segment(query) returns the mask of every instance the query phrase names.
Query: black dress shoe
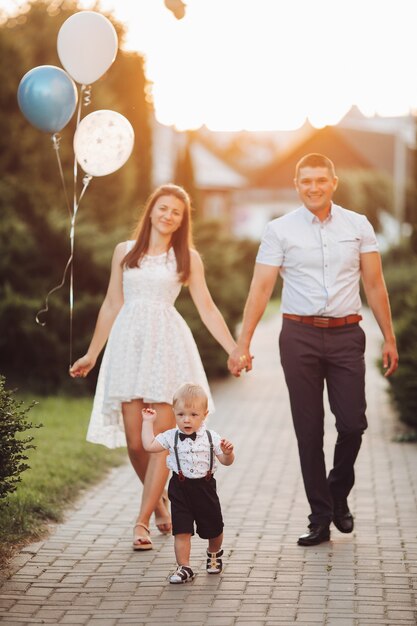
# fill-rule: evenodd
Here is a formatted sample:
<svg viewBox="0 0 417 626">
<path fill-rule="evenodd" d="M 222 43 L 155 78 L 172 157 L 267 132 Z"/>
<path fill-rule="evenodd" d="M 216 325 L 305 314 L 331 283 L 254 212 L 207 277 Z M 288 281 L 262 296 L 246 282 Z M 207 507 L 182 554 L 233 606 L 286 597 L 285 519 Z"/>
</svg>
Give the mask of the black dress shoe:
<svg viewBox="0 0 417 626">
<path fill-rule="evenodd" d="M 329 525 L 311 524 L 308 532 L 300 536 L 297 543 L 302 546 L 309 546 L 316 545 L 329 540 L 330 538 L 330 534 Z"/>
<path fill-rule="evenodd" d="M 354 519 L 349 509 L 346 499 L 335 499 L 333 505 L 333 522 L 336 527 L 340 532 L 345 533 L 352 533 L 354 526 Z"/>
</svg>

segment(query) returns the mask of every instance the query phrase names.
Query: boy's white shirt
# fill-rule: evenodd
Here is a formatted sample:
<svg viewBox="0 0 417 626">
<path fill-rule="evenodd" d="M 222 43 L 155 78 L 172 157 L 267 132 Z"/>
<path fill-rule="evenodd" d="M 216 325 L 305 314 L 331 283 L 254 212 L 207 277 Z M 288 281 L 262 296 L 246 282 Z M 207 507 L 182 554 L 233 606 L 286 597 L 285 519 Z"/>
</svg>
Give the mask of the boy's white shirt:
<svg viewBox="0 0 417 626">
<path fill-rule="evenodd" d="M 210 445 L 206 430 L 204 422 L 196 432 L 197 436 L 194 442 L 191 438 L 186 438 L 182 442 L 178 436 L 177 448 L 181 469 L 184 475 L 189 478 L 202 478 L 206 475 L 210 467 Z M 154 439 L 170 452 L 167 457 L 167 467 L 178 474 L 178 467 L 174 451 L 175 433 L 180 432 L 178 428 L 173 428 L 157 435 Z M 213 466 L 212 471 L 214 472 L 217 468 L 216 455 L 223 454 L 220 445 L 221 439 L 220 435 L 211 429 L 209 429 L 212 436 L 214 451 Z"/>
</svg>

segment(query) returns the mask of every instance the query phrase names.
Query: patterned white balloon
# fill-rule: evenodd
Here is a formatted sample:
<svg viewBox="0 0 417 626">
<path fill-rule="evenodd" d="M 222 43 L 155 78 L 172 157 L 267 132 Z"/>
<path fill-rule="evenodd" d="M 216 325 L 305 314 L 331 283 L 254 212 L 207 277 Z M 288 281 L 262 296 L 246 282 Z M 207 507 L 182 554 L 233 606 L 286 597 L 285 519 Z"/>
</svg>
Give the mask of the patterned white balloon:
<svg viewBox="0 0 417 626">
<path fill-rule="evenodd" d="M 87 115 L 80 122 L 74 136 L 74 150 L 77 161 L 85 173 L 95 177 L 107 175 L 116 171 L 125 164 L 132 152 L 134 143 L 134 131 L 130 123 L 123 115 L 111 110 L 98 110 Z"/>
</svg>

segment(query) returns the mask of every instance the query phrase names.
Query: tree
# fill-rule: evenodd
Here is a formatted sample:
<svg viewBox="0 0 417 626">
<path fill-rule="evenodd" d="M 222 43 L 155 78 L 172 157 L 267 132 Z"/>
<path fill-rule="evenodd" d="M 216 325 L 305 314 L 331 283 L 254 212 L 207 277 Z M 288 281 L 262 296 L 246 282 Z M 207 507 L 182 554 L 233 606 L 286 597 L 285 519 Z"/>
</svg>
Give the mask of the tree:
<svg viewBox="0 0 417 626">
<path fill-rule="evenodd" d="M 185 188 L 191 197 L 193 207 L 198 207 L 199 203 L 199 194 L 196 187 L 193 162 L 191 148 L 193 137 L 191 132 L 187 132 L 177 136 L 181 140 L 181 144 L 178 148 L 176 158 L 174 170 L 174 183 Z"/>
<path fill-rule="evenodd" d="M 339 184 L 334 196 L 335 202 L 349 209 L 362 213 L 366 215 L 377 232 L 381 229 L 380 217 L 381 210 L 392 214 L 393 208 L 393 184 L 392 180 L 389 176 L 379 172 L 371 172 L 367 170 L 359 171 L 347 171 L 339 173 Z"/>
<path fill-rule="evenodd" d="M 42 328 L 34 322 L 36 313 L 42 306 L 44 297 L 52 287 L 59 284 L 69 255 L 69 220 L 51 137 L 32 127 L 19 110 L 16 95 L 20 79 L 29 70 L 42 64 L 60 65 L 56 49 L 57 34 L 63 22 L 80 8 L 75 0 L 57 3 L 38 0 L 30 3 L 24 13 L 0 25 L 1 80 L 0 105 L 4 114 L 0 117 L 0 209 L 2 217 L 0 228 L 0 327 L 0 368 L 11 383 L 31 387 L 43 392 L 50 392 L 65 384 L 69 362 L 69 322 L 68 283 L 51 298 L 46 328 Z M 143 60 L 138 54 L 119 52 L 115 62 L 104 77 L 92 85 L 91 105 L 82 108 L 82 116 L 94 109 L 113 109 L 125 115 L 133 125 L 136 139 L 133 154 L 124 167 L 114 174 L 91 181 L 77 217 L 74 270 L 75 304 L 73 353 L 78 354 L 85 349 L 107 282 L 111 255 L 115 242 L 126 237 L 131 228 L 137 206 L 148 195 L 151 176 L 151 122 L 152 112 L 144 70 Z M 72 145 L 75 123 L 74 119 L 61 133 L 60 152 L 68 194 L 72 197 L 74 155 Z M 123 26 L 113 20 L 120 42 L 124 36 Z M 94 375 L 88 383 L 94 386 Z"/>
</svg>

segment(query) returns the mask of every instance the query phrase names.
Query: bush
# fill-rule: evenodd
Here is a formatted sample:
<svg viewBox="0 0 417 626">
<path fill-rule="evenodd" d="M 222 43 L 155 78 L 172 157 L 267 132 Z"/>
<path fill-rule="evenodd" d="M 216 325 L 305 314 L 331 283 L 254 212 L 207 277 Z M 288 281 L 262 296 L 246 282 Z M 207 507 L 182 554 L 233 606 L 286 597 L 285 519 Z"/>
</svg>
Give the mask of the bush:
<svg viewBox="0 0 417 626">
<path fill-rule="evenodd" d="M 392 395 L 397 406 L 401 420 L 416 428 L 417 424 L 417 268 L 416 257 L 408 247 L 404 246 L 391 251 L 384 257 L 385 277 L 389 293 L 400 359 L 400 364 L 396 373 L 388 379 Z"/>
<path fill-rule="evenodd" d="M 0 376 L 0 499 L 7 497 L 7 495 L 16 490 L 17 483 L 21 481 L 20 474 L 27 469 L 29 469 L 29 465 L 25 462 L 28 458 L 25 452 L 34 447 L 31 443 L 33 441 L 33 437 L 18 438 L 16 435 L 34 427 L 32 423 L 29 422 L 25 419 L 33 404 L 23 409 L 22 406 L 24 402 L 18 401 L 14 398 L 13 392 L 5 389 L 5 380 L 4 376 Z M 40 427 L 41 423 L 35 426 Z"/>
</svg>

